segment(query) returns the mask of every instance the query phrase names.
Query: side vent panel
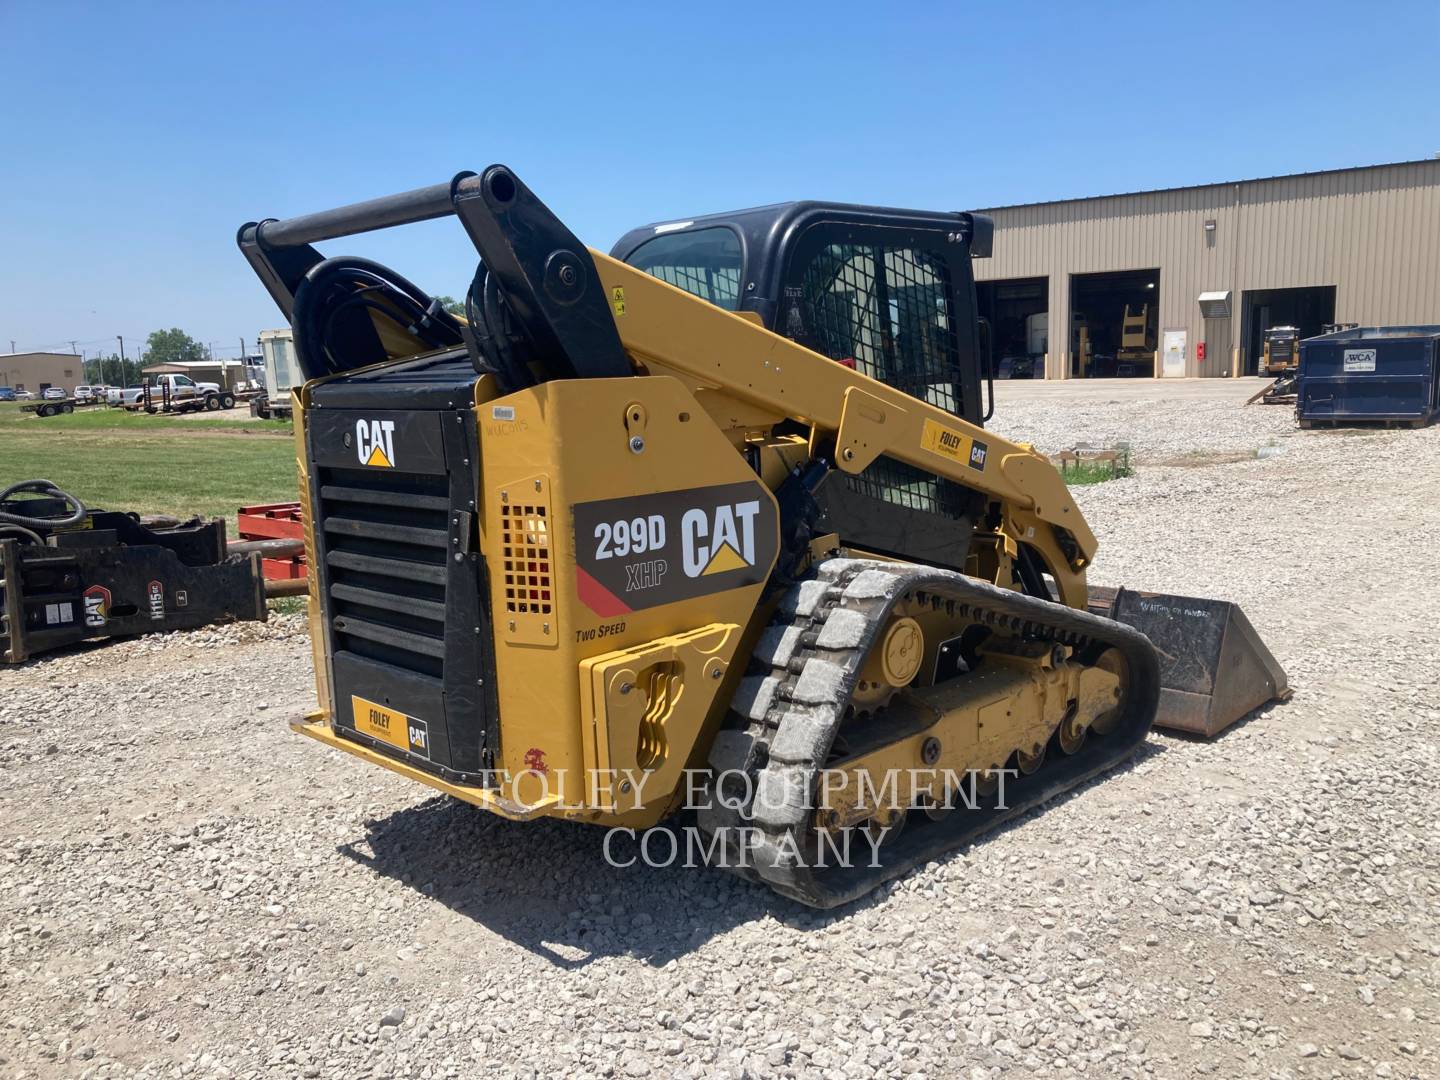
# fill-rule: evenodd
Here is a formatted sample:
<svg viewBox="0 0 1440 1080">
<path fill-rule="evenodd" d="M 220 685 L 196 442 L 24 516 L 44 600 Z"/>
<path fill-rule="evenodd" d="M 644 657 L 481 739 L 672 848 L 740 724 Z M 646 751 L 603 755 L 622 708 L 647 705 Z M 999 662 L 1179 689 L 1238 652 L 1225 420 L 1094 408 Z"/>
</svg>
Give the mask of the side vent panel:
<svg viewBox="0 0 1440 1080">
<path fill-rule="evenodd" d="M 523 644 L 552 645 L 557 644 L 556 599 L 553 580 L 553 520 L 548 476 L 535 476 L 502 488 L 499 492 L 499 525 L 502 547 L 502 565 L 497 576 L 495 605 L 502 634 L 507 641 Z"/>
</svg>

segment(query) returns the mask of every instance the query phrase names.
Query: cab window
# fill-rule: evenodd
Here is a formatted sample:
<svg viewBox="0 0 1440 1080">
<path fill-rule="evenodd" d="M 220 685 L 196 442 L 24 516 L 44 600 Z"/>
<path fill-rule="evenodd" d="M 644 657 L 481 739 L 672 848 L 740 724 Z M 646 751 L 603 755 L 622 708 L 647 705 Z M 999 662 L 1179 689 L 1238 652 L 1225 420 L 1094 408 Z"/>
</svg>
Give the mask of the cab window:
<svg viewBox="0 0 1440 1080">
<path fill-rule="evenodd" d="M 658 235 L 635 249 L 626 260 L 630 265 L 727 310 L 736 310 L 739 304 L 743 254 L 739 236 L 728 227 L 713 227 Z"/>
</svg>

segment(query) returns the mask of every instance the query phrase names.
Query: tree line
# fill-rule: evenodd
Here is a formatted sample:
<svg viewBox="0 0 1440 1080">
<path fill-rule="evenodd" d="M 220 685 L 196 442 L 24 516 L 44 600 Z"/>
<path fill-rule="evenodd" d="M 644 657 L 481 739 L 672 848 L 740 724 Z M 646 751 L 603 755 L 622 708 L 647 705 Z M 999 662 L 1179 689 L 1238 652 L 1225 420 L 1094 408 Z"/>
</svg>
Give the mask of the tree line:
<svg viewBox="0 0 1440 1080">
<path fill-rule="evenodd" d="M 84 359 L 85 380 L 91 384 L 116 385 L 138 385 L 143 379 L 142 369 L 149 366 L 172 363 L 203 361 L 210 358 L 204 345 L 177 327 L 150 333 L 137 356 L 126 356 L 123 361 L 118 351 Z"/>
</svg>

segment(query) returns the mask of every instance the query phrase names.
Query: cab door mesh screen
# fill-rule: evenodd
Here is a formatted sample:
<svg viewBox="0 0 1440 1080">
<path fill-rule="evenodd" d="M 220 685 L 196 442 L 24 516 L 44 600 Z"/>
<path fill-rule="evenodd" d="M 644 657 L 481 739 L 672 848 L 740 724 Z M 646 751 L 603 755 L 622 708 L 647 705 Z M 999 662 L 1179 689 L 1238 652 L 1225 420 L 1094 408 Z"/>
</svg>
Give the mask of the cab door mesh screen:
<svg viewBox="0 0 1440 1080">
<path fill-rule="evenodd" d="M 944 260 L 920 249 L 849 243 L 826 245 L 806 266 L 797 289 L 790 289 L 785 332 L 810 348 L 839 361 L 852 362 L 858 371 L 958 415 L 958 351 L 954 332 L 949 268 Z"/>
<path fill-rule="evenodd" d="M 782 331 L 810 349 L 855 368 L 859 372 L 959 416 L 958 353 L 953 320 L 950 270 L 943 258 L 916 248 L 888 248 L 878 244 L 837 243 L 824 246 L 805 266 L 798 282 L 787 288 Z M 846 478 L 856 492 L 909 508 L 959 516 L 963 492 L 933 474 L 883 456 L 860 475 Z"/>
</svg>

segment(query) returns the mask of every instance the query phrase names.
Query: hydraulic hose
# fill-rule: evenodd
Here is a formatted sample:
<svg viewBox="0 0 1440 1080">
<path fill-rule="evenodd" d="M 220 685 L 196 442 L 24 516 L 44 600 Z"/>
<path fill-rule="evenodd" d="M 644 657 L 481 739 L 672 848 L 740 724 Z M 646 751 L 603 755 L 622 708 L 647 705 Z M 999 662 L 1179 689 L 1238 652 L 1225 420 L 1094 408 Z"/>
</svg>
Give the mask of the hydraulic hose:
<svg viewBox="0 0 1440 1080">
<path fill-rule="evenodd" d="M 495 275 L 480 261 L 465 297 L 466 322 L 475 347 L 472 359 L 478 372 L 495 374 L 503 393 L 509 393 L 534 385 L 535 379 L 527 364 L 525 343 L 515 332 Z"/>
<path fill-rule="evenodd" d="M 88 511 L 80 500 L 47 480 L 37 479 L 16 483 L 0 492 L 0 506 L 16 495 L 33 495 L 59 499 L 73 509 L 69 514 L 62 517 L 33 515 L 4 510 L 0 510 L 0 523 L 29 530 L 37 526 L 45 528 L 62 528 L 77 525 L 84 521 Z"/>
<path fill-rule="evenodd" d="M 296 289 L 292 317 L 296 360 L 307 379 L 331 375 L 384 361 L 389 355 L 375 330 L 374 318 L 383 317 L 415 338 L 422 352 L 465 345 L 478 372 L 493 374 L 506 394 L 533 385 L 536 379 L 529 365 L 531 350 L 528 339 L 518 333 L 496 276 L 481 261 L 465 296 L 465 322 L 464 326 L 439 303 L 398 273 L 374 261 L 357 257 L 334 257 L 314 265 Z"/>
<path fill-rule="evenodd" d="M 44 539 L 37 533 L 27 528 L 17 525 L 0 523 L 0 540 L 10 536 L 17 536 L 35 546 L 44 546 Z"/>
<path fill-rule="evenodd" d="M 384 317 L 415 338 L 422 351 L 460 346 L 464 341 L 459 323 L 442 305 L 401 275 L 377 262 L 359 257 L 329 258 L 313 266 L 296 290 L 293 311 L 296 358 L 307 380 L 383 361 L 388 355 L 373 328 L 373 317 Z M 370 355 L 357 351 L 353 339 L 336 353 L 337 335 L 348 323 L 353 336 L 355 326 L 366 328 Z M 356 316 L 371 316 L 362 323 L 356 323 Z"/>
</svg>

